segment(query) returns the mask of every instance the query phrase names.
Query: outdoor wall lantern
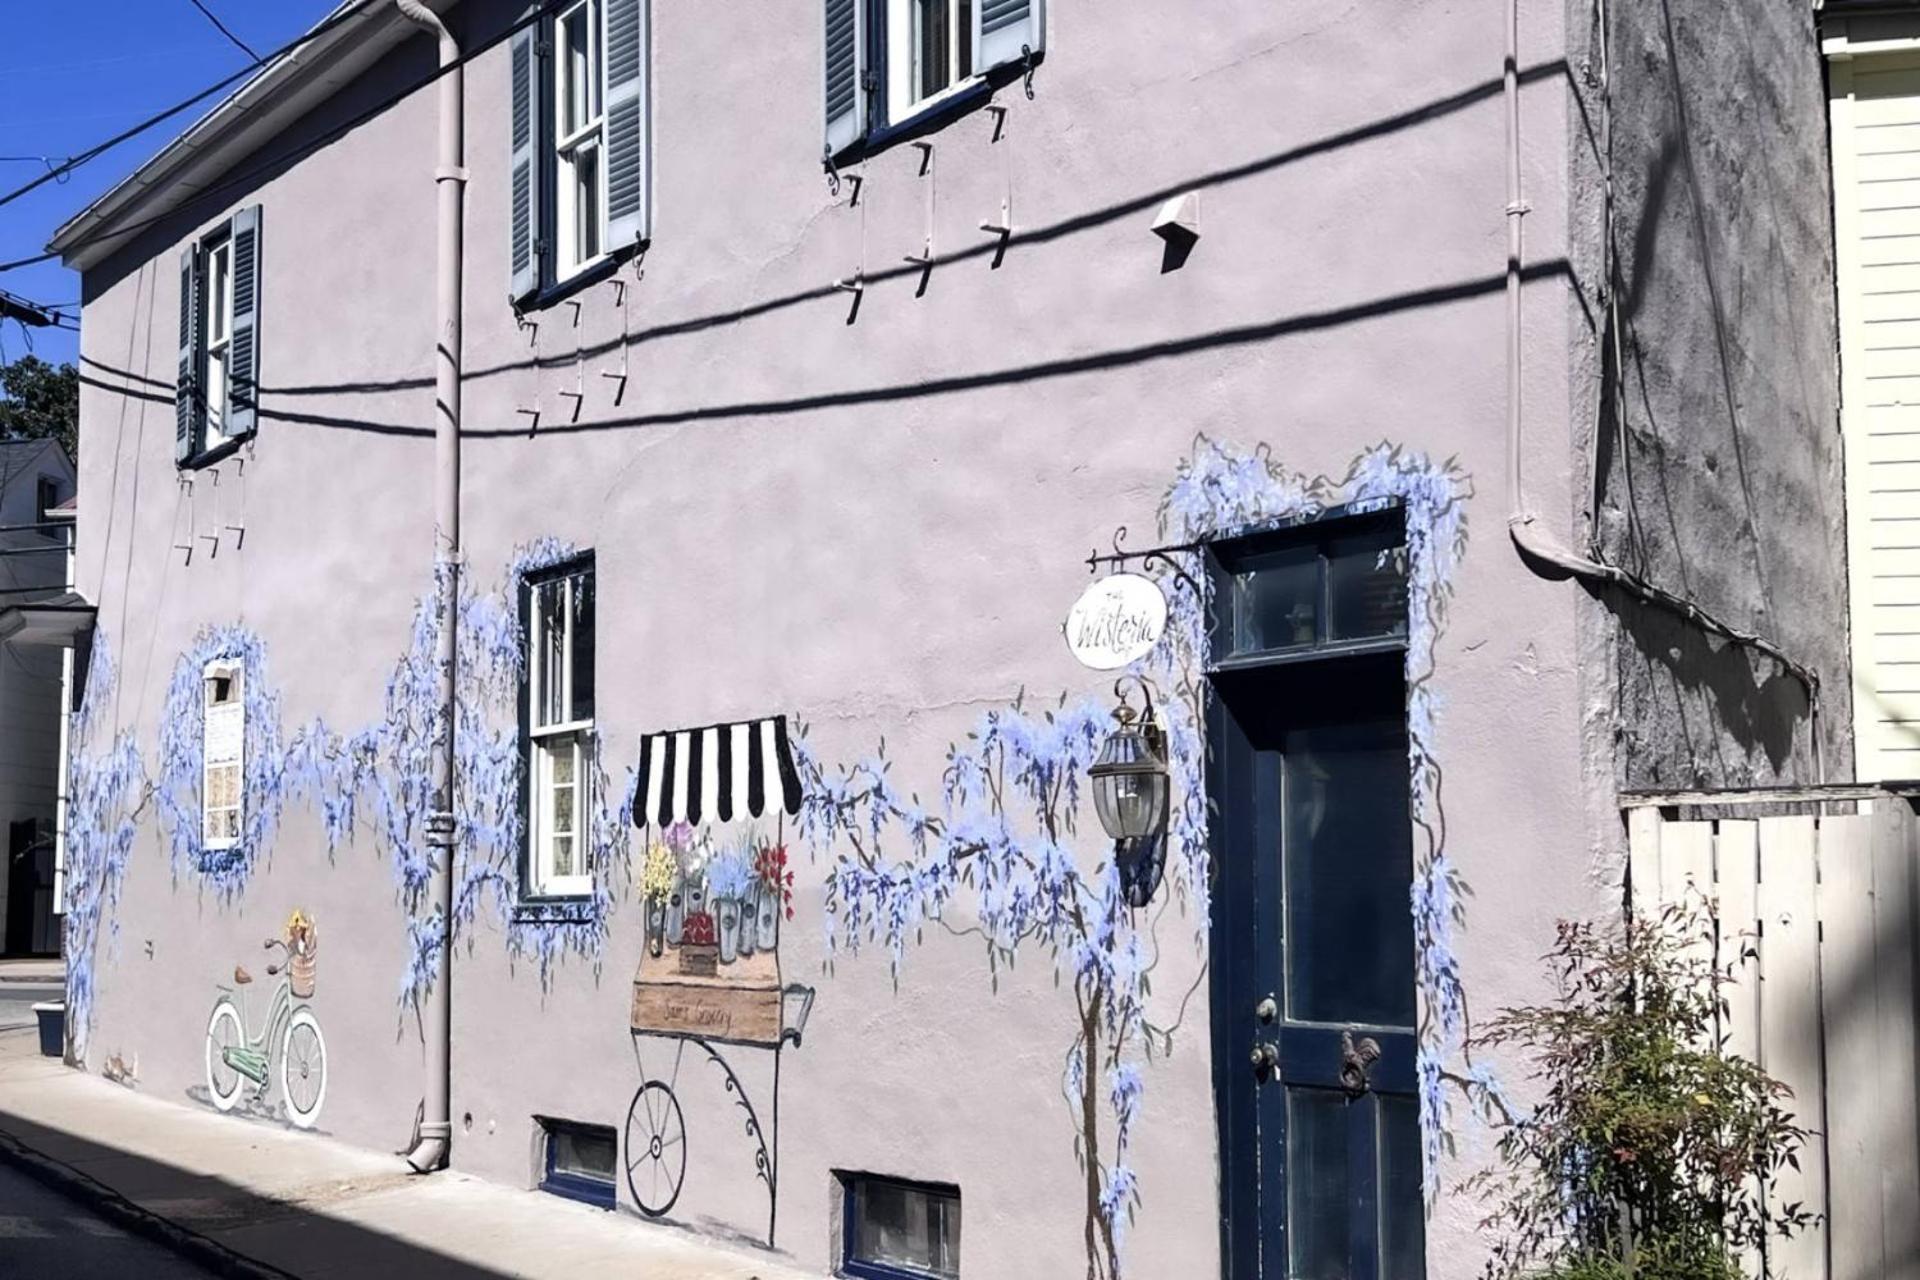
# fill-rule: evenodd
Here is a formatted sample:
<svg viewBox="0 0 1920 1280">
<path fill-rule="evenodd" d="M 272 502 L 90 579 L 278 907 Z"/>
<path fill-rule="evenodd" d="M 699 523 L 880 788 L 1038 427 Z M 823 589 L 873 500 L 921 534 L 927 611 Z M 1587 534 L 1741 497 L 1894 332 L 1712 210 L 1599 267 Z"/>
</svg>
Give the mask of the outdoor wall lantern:
<svg viewBox="0 0 1920 1280">
<path fill-rule="evenodd" d="M 1115 859 L 1129 904 L 1137 908 L 1147 906 L 1162 879 L 1170 784 L 1164 732 L 1153 715 L 1151 688 L 1141 681 L 1146 710 L 1136 715 L 1122 694 L 1114 715 L 1119 726 L 1108 736 L 1089 772 L 1094 804 L 1104 830 L 1115 843 Z"/>
</svg>

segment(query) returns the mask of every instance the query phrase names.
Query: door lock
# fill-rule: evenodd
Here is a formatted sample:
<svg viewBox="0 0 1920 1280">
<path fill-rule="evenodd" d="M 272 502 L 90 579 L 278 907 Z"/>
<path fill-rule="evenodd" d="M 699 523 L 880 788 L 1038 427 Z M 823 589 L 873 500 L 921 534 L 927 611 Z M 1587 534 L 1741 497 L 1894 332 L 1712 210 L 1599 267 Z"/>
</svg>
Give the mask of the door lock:
<svg viewBox="0 0 1920 1280">
<path fill-rule="evenodd" d="M 1277 1046 L 1271 1042 L 1259 1042 L 1251 1050 L 1251 1064 L 1256 1075 L 1263 1078 L 1277 1071 L 1279 1066 L 1279 1054 Z"/>
<path fill-rule="evenodd" d="M 1277 1002 L 1273 996 L 1269 995 L 1260 1000 L 1255 1007 L 1255 1015 L 1262 1024 L 1271 1024 L 1276 1020 L 1278 1012 Z"/>
</svg>

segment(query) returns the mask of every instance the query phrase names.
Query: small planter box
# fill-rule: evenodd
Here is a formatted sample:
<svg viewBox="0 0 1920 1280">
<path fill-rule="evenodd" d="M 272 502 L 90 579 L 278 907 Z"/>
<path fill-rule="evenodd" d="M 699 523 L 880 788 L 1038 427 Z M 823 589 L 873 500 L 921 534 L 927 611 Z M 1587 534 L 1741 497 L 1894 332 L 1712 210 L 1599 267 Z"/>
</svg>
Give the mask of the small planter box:
<svg viewBox="0 0 1920 1280">
<path fill-rule="evenodd" d="M 64 1033 L 66 1006 L 63 1001 L 33 1003 L 31 1007 L 37 1018 L 41 1053 L 49 1057 L 62 1057 L 64 1053 Z"/>
</svg>

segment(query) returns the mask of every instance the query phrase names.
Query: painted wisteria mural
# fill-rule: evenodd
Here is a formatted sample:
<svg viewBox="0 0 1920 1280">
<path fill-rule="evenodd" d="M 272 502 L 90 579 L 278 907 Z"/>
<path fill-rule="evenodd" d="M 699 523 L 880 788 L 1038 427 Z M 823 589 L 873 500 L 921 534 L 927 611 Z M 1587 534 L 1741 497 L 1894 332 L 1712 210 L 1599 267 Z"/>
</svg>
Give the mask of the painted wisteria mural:
<svg viewBox="0 0 1920 1280">
<path fill-rule="evenodd" d="M 895 780 L 883 747 L 851 766 L 828 768 L 803 743 L 803 832 L 831 861 L 825 895 L 830 947 L 845 954 L 879 945 L 898 976 L 908 947 L 964 890 L 979 921 L 989 967 L 996 971 L 1023 950 L 1044 951 L 1071 985 L 1077 1013 L 1062 1083 L 1076 1116 L 1075 1151 L 1085 1179 L 1085 1242 L 1089 1280 L 1116 1280 L 1122 1274 L 1124 1233 L 1143 1192 L 1128 1157 L 1144 1099 L 1143 1063 L 1164 1034 L 1148 1022 L 1149 963 L 1158 943 L 1127 906 L 1117 867 L 1109 857 L 1087 869 L 1073 853 L 1084 777 L 1111 723 L 1105 702 L 1064 696 L 1041 704 L 1024 696 L 985 714 L 966 740 L 952 745 L 932 804 Z M 1363 511 L 1396 503 L 1404 509 L 1410 617 L 1406 662 L 1413 815 L 1424 839 L 1417 853 L 1411 904 L 1419 956 L 1421 1106 L 1428 1193 L 1451 1140 L 1450 1103 L 1442 1082 L 1458 1081 L 1478 1106 L 1495 1105 L 1495 1084 L 1468 1059 L 1466 1008 L 1452 939 L 1463 920 L 1463 886 L 1447 846 L 1435 733 L 1434 653 L 1446 620 L 1453 572 L 1465 547 L 1469 479 L 1455 467 L 1387 444 L 1367 450 L 1340 479 L 1308 477 L 1279 465 L 1264 447 L 1241 453 L 1201 436 L 1180 466 L 1158 509 L 1161 536 L 1177 546 L 1242 533 L 1340 508 Z M 1198 551 L 1177 551 L 1150 564 L 1170 602 L 1164 640 L 1129 670 L 1159 689 L 1175 789 L 1169 823 L 1170 880 L 1194 927 L 1194 942 L 1204 955 L 1211 886 L 1203 725 L 1209 638 L 1208 578 Z"/>
<path fill-rule="evenodd" d="M 264 640 L 244 626 L 204 627 L 175 663 L 162 708 L 157 758 L 151 777 L 130 729 L 107 738 L 100 722 L 116 680 L 106 632 L 96 630 L 84 702 L 74 721 L 68 868 L 69 1025 L 83 1044 L 93 1008 L 93 962 L 102 928 L 111 933 L 114 907 L 141 813 L 154 802 L 175 878 L 204 888 L 225 904 L 237 904 L 270 851 L 287 803 L 309 803 L 321 818 L 329 858 L 365 835 L 389 862 L 409 944 L 396 995 L 403 1010 L 415 1008 L 435 979 L 445 923 L 426 897 L 434 858 L 426 839 L 431 747 L 444 722 L 433 667 L 438 618 L 431 590 L 417 600 L 407 646 L 388 677 L 380 720 L 359 730 L 339 732 L 319 717 L 285 734 Z M 597 962 L 608 936 L 619 874 L 626 868 L 631 777 L 617 790 L 606 773 L 601 738 L 595 738 L 590 835 L 585 847 L 592 894 L 564 904 L 518 902 L 518 858 L 524 835 L 516 702 L 525 657 L 518 598 L 527 575 L 576 555 L 574 547 L 548 538 L 517 549 L 496 591 L 479 593 L 461 578 L 455 752 L 460 784 L 454 908 L 455 937 L 484 915 L 501 927 L 510 956 L 532 961 L 545 984 L 566 955 Z M 244 727 L 237 839 L 215 845 L 203 830 L 208 664 L 228 666 L 238 673 Z"/>
</svg>

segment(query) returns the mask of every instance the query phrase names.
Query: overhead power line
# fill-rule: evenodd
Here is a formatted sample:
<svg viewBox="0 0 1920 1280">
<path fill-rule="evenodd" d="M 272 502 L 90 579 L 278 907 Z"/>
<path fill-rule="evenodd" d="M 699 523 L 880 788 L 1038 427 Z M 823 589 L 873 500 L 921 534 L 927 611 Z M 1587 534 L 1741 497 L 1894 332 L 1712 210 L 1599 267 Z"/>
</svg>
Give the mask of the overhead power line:
<svg viewBox="0 0 1920 1280">
<path fill-rule="evenodd" d="M 454 70 L 458 69 L 554 12 L 571 0 L 542 0 L 517 21 L 476 46 L 466 49 L 457 59 L 435 69 L 398 91 L 287 153 L 275 155 L 271 160 L 238 172 L 197 192 L 166 212 L 136 220 L 98 237 L 102 240 L 112 240 L 131 235 L 205 205 L 224 203 L 224 197 L 234 190 L 248 187 L 264 174 L 281 169 L 337 141 Z M 0 273 L 53 260 L 61 255 L 54 250 L 0 263 Z"/>
<path fill-rule="evenodd" d="M 49 327 L 57 325 L 61 318 L 52 310 L 0 289 L 0 322 L 11 318 L 26 326 Z"/>
<path fill-rule="evenodd" d="M 24 185 L 0 196 L 0 206 L 6 205 L 49 181 L 59 178 L 120 144 L 157 126 L 230 87 L 266 64 L 290 52 L 323 33 L 361 15 L 368 5 L 356 4 L 337 13 L 295 39 L 188 98 L 155 114 L 58 165 Z"/>
<path fill-rule="evenodd" d="M 260 60 L 259 55 L 222 22 L 220 18 L 201 0 L 190 0 L 194 7 L 227 39 L 258 64 Z"/>
</svg>

